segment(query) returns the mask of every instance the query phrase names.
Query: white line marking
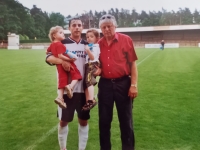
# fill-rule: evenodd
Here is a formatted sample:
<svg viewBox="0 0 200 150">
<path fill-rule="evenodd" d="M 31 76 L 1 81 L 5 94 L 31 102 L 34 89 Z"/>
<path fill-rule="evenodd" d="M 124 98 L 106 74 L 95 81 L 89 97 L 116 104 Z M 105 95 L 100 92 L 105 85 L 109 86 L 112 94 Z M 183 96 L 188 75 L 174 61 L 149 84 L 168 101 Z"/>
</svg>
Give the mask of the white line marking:
<svg viewBox="0 0 200 150">
<path fill-rule="evenodd" d="M 149 55 L 143 59 L 143 60 L 138 63 L 137 62 L 137 66 L 138 66 L 149 57 L 156 52 L 158 51 L 155 51 L 153 52 Z"/>
<path fill-rule="evenodd" d="M 28 150 L 33 150 L 36 146 L 42 142 L 49 136 L 54 132 L 57 130 L 58 126 L 58 125 L 55 126 L 46 133 L 40 138 L 32 145 L 25 149 Z"/>
</svg>

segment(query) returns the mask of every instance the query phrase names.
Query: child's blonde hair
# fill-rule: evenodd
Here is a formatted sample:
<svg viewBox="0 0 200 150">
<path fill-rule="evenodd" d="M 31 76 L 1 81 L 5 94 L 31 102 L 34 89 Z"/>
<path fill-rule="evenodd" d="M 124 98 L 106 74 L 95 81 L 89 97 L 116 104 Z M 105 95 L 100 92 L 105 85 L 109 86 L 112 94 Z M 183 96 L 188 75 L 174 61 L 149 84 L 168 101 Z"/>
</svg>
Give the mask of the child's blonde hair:
<svg viewBox="0 0 200 150">
<path fill-rule="evenodd" d="M 53 35 L 58 32 L 59 29 L 64 29 L 60 26 L 54 26 L 56 27 L 52 27 L 50 30 L 48 35 L 50 40 L 53 41 L 56 39 L 54 38 Z"/>
<path fill-rule="evenodd" d="M 90 32 L 92 32 L 97 39 L 98 41 L 100 38 L 100 34 L 98 30 L 94 28 L 90 28 L 92 29 L 88 29 L 86 33 L 86 34 Z"/>
</svg>

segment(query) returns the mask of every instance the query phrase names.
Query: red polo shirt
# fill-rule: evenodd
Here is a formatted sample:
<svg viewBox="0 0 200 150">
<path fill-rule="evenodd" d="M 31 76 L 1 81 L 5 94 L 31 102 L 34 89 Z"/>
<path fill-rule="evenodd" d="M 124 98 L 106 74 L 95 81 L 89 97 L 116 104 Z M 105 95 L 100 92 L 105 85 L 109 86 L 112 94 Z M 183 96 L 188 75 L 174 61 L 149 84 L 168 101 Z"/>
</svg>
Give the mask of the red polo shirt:
<svg viewBox="0 0 200 150">
<path fill-rule="evenodd" d="M 137 56 L 134 48 L 132 39 L 128 36 L 124 34 L 119 33 L 115 33 L 115 35 L 110 45 L 108 46 L 106 39 L 104 37 L 99 40 L 100 51 L 101 51 L 99 59 L 101 64 L 102 72 L 101 76 L 104 78 L 112 79 L 113 78 L 119 78 L 131 74 L 130 65 L 133 61 L 137 60 Z"/>
</svg>

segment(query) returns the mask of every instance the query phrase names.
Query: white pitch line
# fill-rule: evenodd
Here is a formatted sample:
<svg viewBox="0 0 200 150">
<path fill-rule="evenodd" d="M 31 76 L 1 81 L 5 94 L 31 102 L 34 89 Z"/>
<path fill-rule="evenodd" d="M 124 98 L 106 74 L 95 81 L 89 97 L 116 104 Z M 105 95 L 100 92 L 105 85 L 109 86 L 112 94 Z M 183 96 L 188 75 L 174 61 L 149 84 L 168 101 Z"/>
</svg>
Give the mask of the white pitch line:
<svg viewBox="0 0 200 150">
<path fill-rule="evenodd" d="M 50 135 L 55 131 L 56 131 L 58 125 L 55 126 L 51 129 L 39 139 L 32 145 L 27 148 L 26 150 L 33 150 L 38 144 L 42 142 Z M 138 63 L 137 62 L 137 66 L 143 62 L 154 53 L 157 51 L 152 52 L 150 55 L 149 55 L 143 59 L 143 60 Z M 97 95 L 97 93 L 95 96 L 96 99 Z"/>
<path fill-rule="evenodd" d="M 158 51 L 155 51 L 153 52 L 149 55 L 143 59 L 143 60 L 138 63 L 137 62 L 137 66 L 138 66 L 143 62 L 149 57 L 156 52 Z"/>
<path fill-rule="evenodd" d="M 55 131 L 57 130 L 58 126 L 58 125 L 55 126 L 46 133 L 40 138 L 32 145 L 25 149 L 28 150 L 33 150 L 36 146 L 42 142 L 50 135 Z"/>
</svg>

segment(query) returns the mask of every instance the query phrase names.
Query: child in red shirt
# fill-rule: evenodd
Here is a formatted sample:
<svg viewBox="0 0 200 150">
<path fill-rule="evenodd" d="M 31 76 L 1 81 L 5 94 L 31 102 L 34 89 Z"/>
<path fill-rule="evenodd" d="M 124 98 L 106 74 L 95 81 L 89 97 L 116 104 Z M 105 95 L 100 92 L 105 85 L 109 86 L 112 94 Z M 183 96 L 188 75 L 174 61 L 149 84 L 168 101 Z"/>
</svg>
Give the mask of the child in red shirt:
<svg viewBox="0 0 200 150">
<path fill-rule="evenodd" d="M 62 60 L 71 62 L 71 66 L 74 68 L 70 70 L 71 77 L 71 81 L 72 80 L 70 84 L 68 84 L 68 78 L 67 73 L 64 69 L 61 64 L 58 64 L 56 65 L 58 74 L 58 97 L 53 101 L 57 104 L 62 108 L 67 108 L 66 103 L 64 103 L 63 94 L 64 94 L 64 90 L 66 90 L 68 97 L 71 98 L 73 97 L 73 89 L 77 82 L 82 79 L 82 77 L 79 71 L 73 61 L 75 61 L 75 59 L 71 59 L 66 53 L 65 55 L 66 49 L 66 47 L 60 42 L 65 39 L 63 28 L 59 26 L 54 26 L 56 27 L 52 27 L 49 32 L 49 37 L 52 42 L 48 49 L 47 48 L 47 53 L 51 53 L 56 57 L 62 59 Z"/>
</svg>

